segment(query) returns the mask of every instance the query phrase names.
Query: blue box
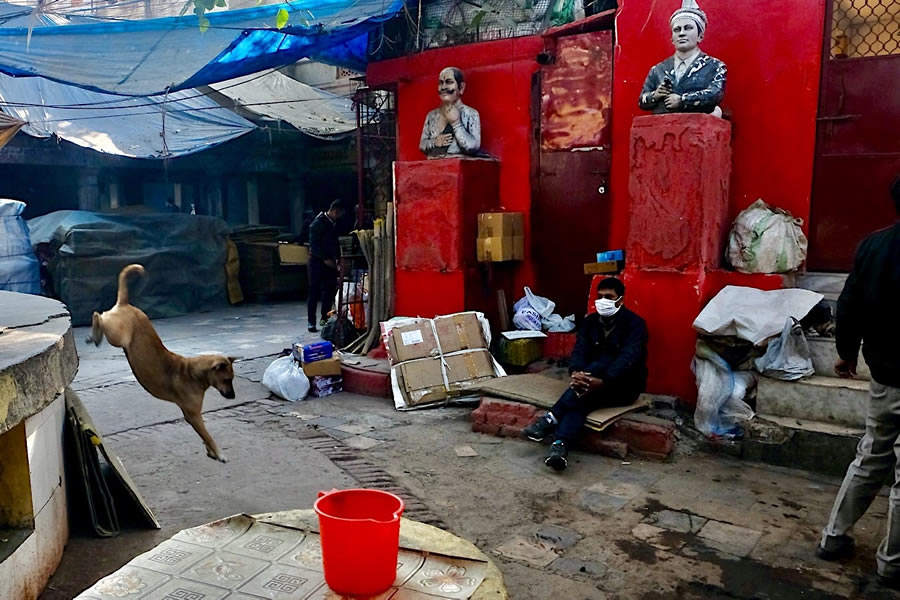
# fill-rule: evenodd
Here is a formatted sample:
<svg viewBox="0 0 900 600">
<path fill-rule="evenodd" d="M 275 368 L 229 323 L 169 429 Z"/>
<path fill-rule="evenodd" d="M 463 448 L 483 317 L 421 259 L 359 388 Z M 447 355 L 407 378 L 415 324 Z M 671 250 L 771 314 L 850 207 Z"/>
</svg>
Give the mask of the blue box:
<svg viewBox="0 0 900 600">
<path fill-rule="evenodd" d="M 624 260 L 624 254 L 623 250 L 612 250 L 614 251 L 609 251 L 597 253 L 596 258 L 596 262 L 605 262 L 620 261 Z"/>
<path fill-rule="evenodd" d="M 309 363 L 332 358 L 334 352 L 334 348 L 332 343 L 328 341 L 322 341 L 300 346 L 296 343 L 292 351 L 294 358 L 304 363 Z"/>
</svg>

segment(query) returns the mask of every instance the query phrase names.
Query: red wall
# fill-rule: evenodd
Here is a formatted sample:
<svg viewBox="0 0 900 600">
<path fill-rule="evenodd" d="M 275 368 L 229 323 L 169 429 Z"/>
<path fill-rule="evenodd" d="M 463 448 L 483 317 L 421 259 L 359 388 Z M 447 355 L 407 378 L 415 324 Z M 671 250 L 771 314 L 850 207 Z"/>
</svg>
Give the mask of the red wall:
<svg viewBox="0 0 900 600">
<path fill-rule="evenodd" d="M 432 50 L 407 57 L 370 64 L 367 73 L 367 83 L 372 86 L 398 82 L 398 161 L 420 160 L 424 158 L 418 148 L 422 127 L 427 113 L 438 106 L 437 83 L 439 73 L 444 67 L 455 66 L 464 70 L 467 88 L 462 100 L 480 112 L 482 125 L 482 149 L 500 160 L 500 203 L 503 210 L 525 213 L 526 256 L 515 276 L 515 287 L 520 294 L 523 286 L 533 284 L 529 233 L 530 229 L 532 164 L 530 142 L 532 125 L 531 104 L 531 80 L 538 67 L 535 57 L 544 49 L 541 37 L 527 37 Z"/>
<path fill-rule="evenodd" d="M 701 47 L 706 52 L 724 61 L 729 69 L 723 109 L 732 111 L 733 166 L 729 213 L 731 218 L 758 198 L 785 209 L 808 222 L 809 216 L 825 4 L 823 0 L 769 0 L 763 3 L 737 2 L 733 0 L 701 0 L 700 5 L 709 18 L 709 28 Z M 613 208 L 612 247 L 624 247 L 629 227 L 628 174 L 629 133 L 633 117 L 645 113 L 637 108 L 637 99 L 649 68 L 673 53 L 667 21 L 680 2 L 652 0 L 619 0 L 621 8 L 616 21 L 617 44 L 614 63 L 612 168 L 611 185 Z"/>
</svg>

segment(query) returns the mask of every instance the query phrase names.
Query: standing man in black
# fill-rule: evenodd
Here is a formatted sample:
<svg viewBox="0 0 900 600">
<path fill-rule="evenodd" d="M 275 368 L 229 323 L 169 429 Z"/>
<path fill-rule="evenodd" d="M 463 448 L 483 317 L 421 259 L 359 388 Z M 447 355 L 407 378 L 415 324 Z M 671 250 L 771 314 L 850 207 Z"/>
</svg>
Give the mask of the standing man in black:
<svg viewBox="0 0 900 600">
<path fill-rule="evenodd" d="M 611 277 L 603 280 L 597 286 L 596 312 L 586 317 L 578 333 L 569 368 L 571 379 L 570 386 L 548 413 L 524 430 L 524 436 L 534 441 L 541 441 L 548 435 L 553 434 L 556 438 L 544 463 L 559 472 L 567 467 L 568 446 L 575 440 L 589 413 L 599 408 L 632 404 L 645 389 L 647 380 L 647 348 L 648 334 L 645 320 L 624 306 L 625 285 L 618 279 Z"/>
<path fill-rule="evenodd" d="M 316 311 L 317 305 L 321 299 L 321 316 L 320 325 L 325 325 L 337 288 L 337 263 L 340 253 L 340 248 L 337 224 L 345 211 L 339 200 L 334 200 L 327 211 L 320 213 L 309 227 L 310 260 L 307 266 L 309 281 L 308 304 L 308 330 L 316 333 Z"/>
<path fill-rule="evenodd" d="M 900 458 L 900 308 L 900 176 L 896 176 L 890 188 L 898 219 L 893 225 L 872 234 L 861 242 L 855 254 L 853 265 L 837 304 L 836 321 L 836 344 L 839 357 L 833 368 L 840 377 L 851 377 L 856 374 L 860 346 L 871 373 L 865 434 L 858 446 L 855 460 L 849 465 L 816 553 L 823 560 L 839 560 L 853 554 L 854 543 L 849 534 L 853 526 L 869 507 L 893 471 L 894 481 L 890 491 L 886 535 L 876 551 L 878 581 L 889 588 L 900 589 Z"/>
</svg>

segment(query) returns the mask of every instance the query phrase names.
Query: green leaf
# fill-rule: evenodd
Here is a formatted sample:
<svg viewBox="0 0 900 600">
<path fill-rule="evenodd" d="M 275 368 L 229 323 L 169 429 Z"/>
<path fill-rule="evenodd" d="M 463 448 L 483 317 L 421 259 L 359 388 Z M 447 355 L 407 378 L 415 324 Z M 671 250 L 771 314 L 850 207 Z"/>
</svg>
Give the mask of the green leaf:
<svg viewBox="0 0 900 600">
<path fill-rule="evenodd" d="M 216 0 L 215 5 L 215 6 L 220 7 L 227 7 L 227 1 L 225 0 Z"/>
<path fill-rule="evenodd" d="M 282 29 L 288 22 L 289 18 L 289 14 L 287 10 L 282 8 L 278 10 L 276 17 L 276 29 Z"/>
<path fill-rule="evenodd" d="M 199 16 L 198 23 L 199 29 L 201 33 L 205 33 L 209 29 L 210 23 L 208 19 L 204 16 Z"/>
</svg>

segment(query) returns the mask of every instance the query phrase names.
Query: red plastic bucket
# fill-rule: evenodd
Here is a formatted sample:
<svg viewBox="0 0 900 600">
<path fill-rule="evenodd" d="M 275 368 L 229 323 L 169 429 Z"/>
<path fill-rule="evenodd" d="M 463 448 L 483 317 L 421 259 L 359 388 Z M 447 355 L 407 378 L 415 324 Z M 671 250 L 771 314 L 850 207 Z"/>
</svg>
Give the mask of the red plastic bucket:
<svg viewBox="0 0 900 600">
<path fill-rule="evenodd" d="M 365 489 L 321 491 L 313 507 L 318 515 L 325 579 L 332 591 L 347 596 L 375 596 L 388 590 L 395 582 L 399 544 L 400 517 L 404 509 L 403 499 L 384 491 Z"/>
</svg>

